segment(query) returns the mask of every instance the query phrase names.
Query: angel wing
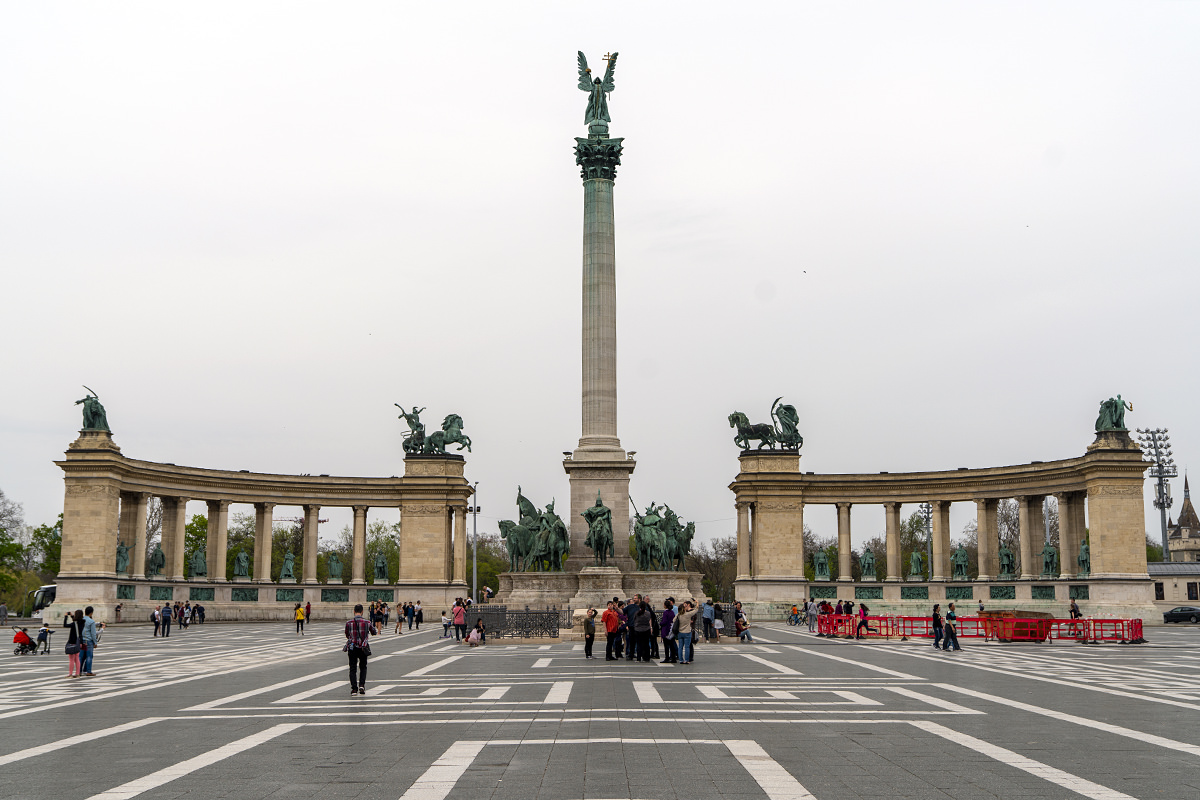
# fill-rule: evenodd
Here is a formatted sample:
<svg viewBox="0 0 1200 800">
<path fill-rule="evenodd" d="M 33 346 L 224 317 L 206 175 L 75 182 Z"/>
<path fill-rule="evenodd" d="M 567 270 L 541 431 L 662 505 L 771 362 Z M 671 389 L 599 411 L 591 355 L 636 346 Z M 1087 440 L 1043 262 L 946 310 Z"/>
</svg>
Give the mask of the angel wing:
<svg viewBox="0 0 1200 800">
<path fill-rule="evenodd" d="M 615 64 L 619 53 L 614 52 L 608 60 L 608 64 L 601 86 L 602 91 L 607 92 L 612 92 L 615 87 L 613 78 L 614 76 Z"/>
<path fill-rule="evenodd" d="M 582 51 L 578 51 L 579 90 L 591 91 L 593 84 L 592 85 L 591 71 L 588 67 L 586 58 Z"/>
</svg>

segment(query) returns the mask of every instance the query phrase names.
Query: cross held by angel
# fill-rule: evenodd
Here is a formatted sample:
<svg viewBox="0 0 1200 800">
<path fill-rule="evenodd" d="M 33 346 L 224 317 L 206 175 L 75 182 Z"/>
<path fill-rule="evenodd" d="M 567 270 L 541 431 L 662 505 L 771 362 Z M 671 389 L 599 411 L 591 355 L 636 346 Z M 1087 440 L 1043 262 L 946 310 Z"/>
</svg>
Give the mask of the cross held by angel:
<svg viewBox="0 0 1200 800">
<path fill-rule="evenodd" d="M 590 93 L 584 123 L 589 126 L 589 132 L 595 134 L 608 134 L 608 124 L 611 120 L 608 109 L 607 96 L 615 87 L 613 76 L 618 53 L 614 53 L 604 58 L 608 62 L 603 79 L 593 77 L 583 52 L 578 50 L 579 89 Z"/>
</svg>

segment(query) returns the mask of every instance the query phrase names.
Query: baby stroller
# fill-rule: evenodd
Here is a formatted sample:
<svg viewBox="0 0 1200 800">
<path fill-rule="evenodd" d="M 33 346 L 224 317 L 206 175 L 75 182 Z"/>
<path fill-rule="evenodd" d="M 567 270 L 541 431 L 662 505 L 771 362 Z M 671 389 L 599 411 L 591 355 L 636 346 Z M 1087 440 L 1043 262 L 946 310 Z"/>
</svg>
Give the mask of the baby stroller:
<svg viewBox="0 0 1200 800">
<path fill-rule="evenodd" d="M 13 642 L 17 645 L 14 649 L 14 655 L 24 655 L 35 654 L 37 650 L 37 645 L 29 635 L 25 629 L 15 626 L 11 626 L 15 632 Z"/>
</svg>

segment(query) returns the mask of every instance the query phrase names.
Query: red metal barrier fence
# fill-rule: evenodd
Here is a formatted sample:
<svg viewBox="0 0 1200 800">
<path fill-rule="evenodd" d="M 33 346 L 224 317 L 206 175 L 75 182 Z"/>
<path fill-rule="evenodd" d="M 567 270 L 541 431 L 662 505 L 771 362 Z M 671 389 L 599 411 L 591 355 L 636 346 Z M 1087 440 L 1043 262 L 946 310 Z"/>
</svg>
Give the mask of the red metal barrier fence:
<svg viewBox="0 0 1200 800">
<path fill-rule="evenodd" d="M 1082 643 L 1116 642 L 1125 643 L 1139 643 L 1144 641 L 1142 619 L 1040 619 L 959 617 L 956 630 L 958 638 L 980 638 L 1005 642 L 1070 640 Z M 823 614 L 818 616 L 817 627 L 818 635 L 836 638 L 884 638 L 888 639 L 933 638 L 932 621 L 930 617 L 885 616 L 867 616 L 867 627 L 858 635 L 859 617 L 852 615 Z"/>
</svg>

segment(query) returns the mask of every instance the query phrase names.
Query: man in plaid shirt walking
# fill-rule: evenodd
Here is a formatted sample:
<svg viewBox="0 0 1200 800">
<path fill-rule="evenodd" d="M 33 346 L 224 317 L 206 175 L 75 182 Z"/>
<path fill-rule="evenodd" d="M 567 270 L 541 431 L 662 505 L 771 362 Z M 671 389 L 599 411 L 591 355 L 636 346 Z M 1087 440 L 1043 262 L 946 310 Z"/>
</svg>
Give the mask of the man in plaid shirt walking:
<svg viewBox="0 0 1200 800">
<path fill-rule="evenodd" d="M 349 663 L 349 676 L 352 696 L 365 695 L 365 685 L 367 670 L 367 659 L 371 653 L 369 645 L 369 637 L 372 631 L 369 622 L 363 618 L 363 607 L 360 603 L 354 607 L 354 618 L 346 623 L 345 630 L 347 642 L 343 650 L 348 653 Z"/>
</svg>

